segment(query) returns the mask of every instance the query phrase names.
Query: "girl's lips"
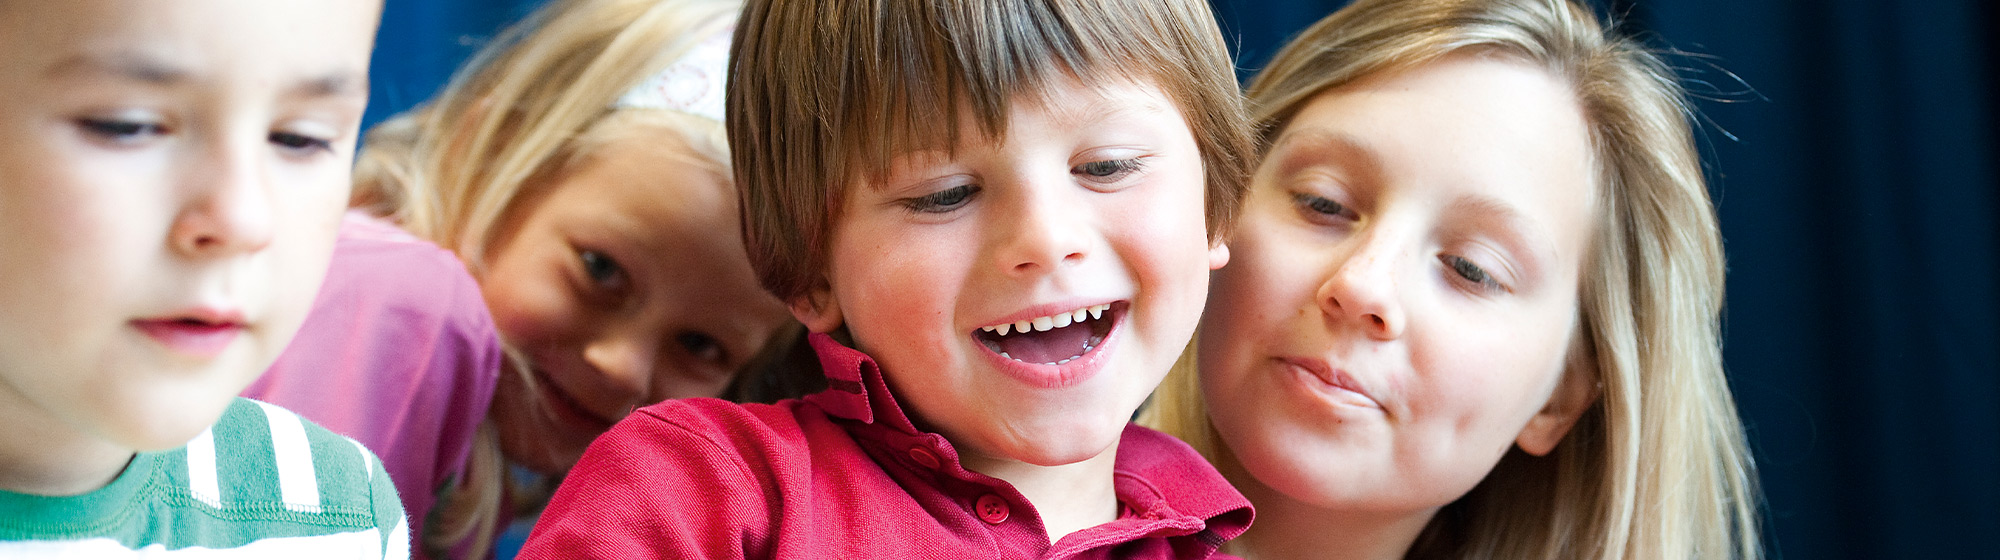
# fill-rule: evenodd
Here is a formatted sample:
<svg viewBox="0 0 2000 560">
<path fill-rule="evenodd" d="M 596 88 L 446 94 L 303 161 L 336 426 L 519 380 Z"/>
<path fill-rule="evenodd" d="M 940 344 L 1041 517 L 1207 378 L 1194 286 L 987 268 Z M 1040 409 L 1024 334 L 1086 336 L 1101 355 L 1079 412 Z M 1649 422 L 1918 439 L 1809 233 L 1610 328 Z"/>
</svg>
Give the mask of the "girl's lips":
<svg viewBox="0 0 2000 560">
<path fill-rule="evenodd" d="M 176 353 L 203 359 L 212 359 L 224 352 L 245 327 L 241 319 L 228 317 L 216 313 L 203 317 L 172 317 L 137 319 L 130 322 L 136 329 Z"/>
<path fill-rule="evenodd" d="M 616 421 L 598 415 L 590 411 L 553 381 L 548 373 L 538 367 L 531 368 L 543 400 L 543 407 L 551 413 L 554 419 L 579 432 L 589 432 L 594 436 L 609 430 Z"/>
<path fill-rule="evenodd" d="M 1286 367 L 1310 386 L 1339 403 L 1381 410 L 1382 405 L 1352 377 L 1321 360 L 1293 357 L 1279 358 Z"/>
</svg>

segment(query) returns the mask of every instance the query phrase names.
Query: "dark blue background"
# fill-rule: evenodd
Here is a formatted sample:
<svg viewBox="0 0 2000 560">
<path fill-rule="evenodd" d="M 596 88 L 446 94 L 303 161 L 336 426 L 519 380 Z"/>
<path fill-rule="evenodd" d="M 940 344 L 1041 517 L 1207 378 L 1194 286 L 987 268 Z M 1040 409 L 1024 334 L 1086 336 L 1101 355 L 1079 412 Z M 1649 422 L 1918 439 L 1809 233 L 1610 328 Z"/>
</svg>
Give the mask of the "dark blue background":
<svg viewBox="0 0 2000 560">
<path fill-rule="evenodd" d="M 1779 559 L 2000 557 L 2000 269 L 2000 177 L 1996 177 L 1996 93 L 1996 6 L 1977 0 L 1611 1 L 1597 5 L 1657 46 L 1696 54 L 1674 58 L 1698 95 L 1704 154 L 1730 257 L 1725 355 L 1762 475 L 1769 547 Z M 501 26 L 528 12 L 539 0 L 389 0 L 378 46 L 369 123 L 422 101 L 445 80 L 454 66 Z M 1346 2 L 1328 0 L 1213 0 L 1248 77 L 1293 33 Z"/>
</svg>

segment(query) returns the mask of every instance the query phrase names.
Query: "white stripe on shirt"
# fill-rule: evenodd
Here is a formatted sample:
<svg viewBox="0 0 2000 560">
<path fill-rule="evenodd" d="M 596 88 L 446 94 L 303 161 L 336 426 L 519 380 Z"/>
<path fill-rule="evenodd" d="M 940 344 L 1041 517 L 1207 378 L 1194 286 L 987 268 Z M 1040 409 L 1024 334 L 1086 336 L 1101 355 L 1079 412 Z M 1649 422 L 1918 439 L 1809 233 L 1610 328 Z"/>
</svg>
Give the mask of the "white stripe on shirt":
<svg viewBox="0 0 2000 560">
<path fill-rule="evenodd" d="M 311 449 L 304 427 L 299 417 L 287 410 L 261 401 L 253 401 L 263 408 L 269 424 L 282 498 L 287 508 L 298 512 L 317 513 L 322 512 L 322 507 Z"/>
</svg>

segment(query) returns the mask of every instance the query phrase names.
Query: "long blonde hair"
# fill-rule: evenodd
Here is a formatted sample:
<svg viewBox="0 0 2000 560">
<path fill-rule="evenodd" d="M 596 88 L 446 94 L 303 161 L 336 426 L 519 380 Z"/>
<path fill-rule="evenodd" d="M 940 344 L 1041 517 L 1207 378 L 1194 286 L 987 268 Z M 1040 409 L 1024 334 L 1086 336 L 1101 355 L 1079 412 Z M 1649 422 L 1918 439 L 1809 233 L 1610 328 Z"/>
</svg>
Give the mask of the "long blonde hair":
<svg viewBox="0 0 2000 560">
<path fill-rule="evenodd" d="M 722 122 L 677 111 L 612 107 L 622 94 L 682 56 L 702 40 L 731 26 L 741 7 L 741 0 L 556 0 L 502 34 L 470 61 L 431 103 L 372 128 L 357 162 L 353 205 L 390 217 L 408 230 L 454 251 L 478 277 L 484 277 L 486 252 L 504 232 L 496 230 L 520 200 L 528 200 L 603 144 L 640 134 L 684 145 L 696 156 L 693 160 L 719 177 L 730 178 L 728 149 Z M 485 557 L 503 506 L 501 498 L 509 479 L 491 419 L 480 426 L 464 478 L 445 490 L 417 542 L 428 555 L 441 558 L 462 542 L 468 557 Z M 534 489 L 515 488 L 515 509 L 537 505 Z M 523 360 L 510 349 L 505 375 L 525 375 Z"/>
<path fill-rule="evenodd" d="M 1629 38 L 1605 31 L 1590 12 L 1564 0 L 1360 0 L 1307 29 L 1277 55 L 1247 90 L 1265 148 L 1295 113 L 1320 93 L 1379 73 L 1409 68 L 1467 49 L 1493 52 L 1527 61 L 1572 87 L 1585 114 L 1600 175 L 1600 215 L 1579 293 L 1583 348 L 1591 350 L 1602 397 L 1546 458 L 1511 450 L 1473 490 L 1439 511 L 1406 555 L 1411 558 L 1587 558 L 1620 559 L 1752 558 L 1760 557 L 1754 468 L 1722 366 L 1718 321 L 1723 298 L 1724 261 L 1716 219 L 1701 174 L 1683 90 L 1662 60 Z M 1144 422 L 1187 439 L 1212 459 L 1228 456 L 1209 424 L 1190 359 L 1184 358 L 1161 388 Z"/>
</svg>

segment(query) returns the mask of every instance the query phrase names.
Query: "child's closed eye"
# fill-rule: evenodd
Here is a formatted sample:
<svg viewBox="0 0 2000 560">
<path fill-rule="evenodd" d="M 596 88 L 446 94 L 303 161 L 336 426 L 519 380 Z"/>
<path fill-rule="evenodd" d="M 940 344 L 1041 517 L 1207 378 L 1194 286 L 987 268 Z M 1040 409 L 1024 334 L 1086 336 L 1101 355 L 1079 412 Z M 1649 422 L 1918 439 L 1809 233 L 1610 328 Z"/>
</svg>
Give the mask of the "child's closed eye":
<svg viewBox="0 0 2000 560">
<path fill-rule="evenodd" d="M 299 133 L 282 131 L 274 131 L 269 134 L 268 141 L 279 147 L 282 152 L 295 157 L 304 158 L 319 154 L 332 152 L 332 140 L 317 136 Z"/>
<path fill-rule="evenodd" d="M 1441 255 L 1440 259 L 1451 271 L 1456 277 L 1469 284 L 1480 294 L 1489 294 L 1510 291 L 1506 286 L 1502 284 L 1491 274 L 1477 264 L 1466 258 L 1454 255 Z"/>
<path fill-rule="evenodd" d="M 103 118 L 86 117 L 75 120 L 75 124 L 89 137 L 108 146 L 115 147 L 135 147 L 169 132 L 164 124 L 151 119 L 121 117 Z"/>
<path fill-rule="evenodd" d="M 1141 170 L 1144 166 L 1143 160 L 1136 158 L 1092 161 L 1073 166 L 1070 171 L 1084 180 L 1101 184 L 1109 184 L 1118 182 Z"/>
<path fill-rule="evenodd" d="M 1358 220 L 1358 214 L 1349 207 L 1327 197 L 1301 192 L 1293 192 L 1292 197 L 1294 203 L 1302 214 L 1310 221 L 1317 223 L 1325 223 L 1338 219 L 1350 221 Z"/>
</svg>

